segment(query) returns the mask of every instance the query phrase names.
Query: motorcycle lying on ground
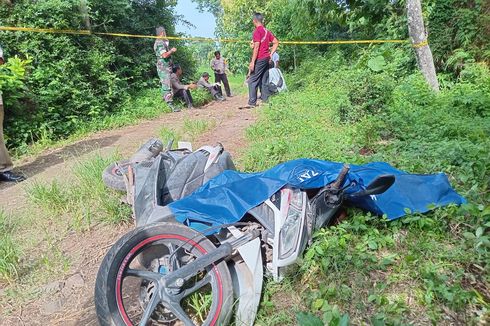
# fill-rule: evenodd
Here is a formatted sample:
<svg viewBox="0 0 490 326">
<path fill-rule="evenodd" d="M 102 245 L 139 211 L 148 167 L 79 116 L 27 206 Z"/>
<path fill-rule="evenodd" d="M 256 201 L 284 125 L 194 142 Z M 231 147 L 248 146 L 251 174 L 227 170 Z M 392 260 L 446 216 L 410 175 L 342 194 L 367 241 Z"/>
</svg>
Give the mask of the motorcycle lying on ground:
<svg viewBox="0 0 490 326">
<path fill-rule="evenodd" d="M 295 263 L 312 240 L 312 235 L 316 230 L 329 225 L 339 213 L 344 203 L 355 198 L 380 194 L 386 191 L 395 181 L 394 175 L 380 175 L 362 190 L 346 192 L 352 186 L 348 181 L 349 166 L 345 164 L 335 181 L 322 188 L 306 190 L 285 186 L 259 205 L 248 211 L 239 222 L 212 227 L 187 225 L 177 222 L 171 210 L 166 207 L 168 196 L 166 165 L 164 156 L 158 156 L 148 164 L 136 164 L 129 167 L 127 184 L 133 207 L 137 228 L 125 235 L 113 245 L 100 266 L 95 287 L 95 304 L 100 325 L 227 325 L 232 319 L 235 325 L 253 325 L 261 297 L 264 270 L 277 281 L 281 280 L 287 267 Z"/>
</svg>

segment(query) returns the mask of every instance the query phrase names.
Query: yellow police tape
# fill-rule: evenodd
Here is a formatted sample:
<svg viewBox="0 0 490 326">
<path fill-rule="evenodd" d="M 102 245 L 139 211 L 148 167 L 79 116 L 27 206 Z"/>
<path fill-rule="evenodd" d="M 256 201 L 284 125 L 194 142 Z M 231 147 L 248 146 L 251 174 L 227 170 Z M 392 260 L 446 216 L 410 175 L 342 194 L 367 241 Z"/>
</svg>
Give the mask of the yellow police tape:
<svg viewBox="0 0 490 326">
<path fill-rule="evenodd" d="M 90 35 L 109 36 L 118 37 L 135 38 L 156 39 L 160 37 L 156 36 L 121 33 L 115 33 L 93 32 L 89 30 L 56 29 L 35 28 L 21 27 L 0 26 L 0 31 L 17 31 L 26 32 L 45 33 L 60 34 L 83 35 Z M 369 44 L 392 43 L 406 43 L 406 40 L 334 40 L 330 41 L 281 41 L 281 44 L 300 45 L 318 45 L 341 44 Z M 218 39 L 198 37 L 183 37 L 167 36 L 166 38 L 170 40 L 198 41 L 203 42 L 214 42 L 237 43 L 249 43 L 249 40 L 233 39 L 224 39 L 218 38 Z"/>
<path fill-rule="evenodd" d="M 426 41 L 423 41 L 419 43 L 413 44 L 412 47 L 415 48 L 420 48 L 428 45 L 428 43 L 429 45 L 428 40 L 424 40 Z"/>
</svg>

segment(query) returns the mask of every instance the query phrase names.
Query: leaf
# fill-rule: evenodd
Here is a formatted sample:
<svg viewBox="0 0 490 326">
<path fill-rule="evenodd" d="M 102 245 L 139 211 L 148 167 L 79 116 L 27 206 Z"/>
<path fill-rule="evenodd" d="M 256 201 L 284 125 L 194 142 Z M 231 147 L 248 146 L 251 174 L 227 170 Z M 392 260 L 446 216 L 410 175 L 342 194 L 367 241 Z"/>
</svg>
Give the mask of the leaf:
<svg viewBox="0 0 490 326">
<path fill-rule="evenodd" d="M 478 227 L 476 231 L 476 237 L 478 238 L 482 236 L 484 231 L 484 230 L 482 227 Z"/>
<path fill-rule="evenodd" d="M 367 64 L 369 68 L 375 72 L 383 71 L 386 66 L 386 62 L 383 56 L 379 55 L 369 60 Z"/>
<path fill-rule="evenodd" d="M 300 312 L 296 314 L 298 325 L 303 326 L 323 326 L 323 323 L 321 319 L 314 315 L 308 312 Z"/>
<path fill-rule="evenodd" d="M 349 325 L 349 321 L 350 319 L 348 314 L 344 314 L 340 320 L 339 322 L 339 326 L 347 326 Z"/>
<path fill-rule="evenodd" d="M 369 241 L 368 242 L 368 246 L 371 250 L 375 250 L 378 249 L 378 246 L 376 242 L 372 240 L 371 240 Z"/>
<path fill-rule="evenodd" d="M 313 305 L 312 305 L 314 310 L 320 310 L 322 307 L 324 303 L 324 299 L 318 298 L 320 299 L 316 299 L 313 303 Z"/>
</svg>

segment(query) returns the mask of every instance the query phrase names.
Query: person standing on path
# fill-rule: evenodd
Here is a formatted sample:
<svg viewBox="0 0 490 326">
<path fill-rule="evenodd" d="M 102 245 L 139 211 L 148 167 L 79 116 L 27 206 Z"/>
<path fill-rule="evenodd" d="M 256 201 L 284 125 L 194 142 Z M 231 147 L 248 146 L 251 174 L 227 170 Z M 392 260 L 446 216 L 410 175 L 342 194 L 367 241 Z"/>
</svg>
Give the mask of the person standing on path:
<svg viewBox="0 0 490 326">
<path fill-rule="evenodd" d="M 2 93 L 0 89 L 0 181 L 11 182 L 20 182 L 25 180 L 25 177 L 19 175 L 12 172 L 13 164 L 5 144 L 3 133 L 4 110 Z M 0 65 L 3 65 L 5 61 L 4 62 L 3 50 L 0 45 Z"/>
<path fill-rule="evenodd" d="M 169 106 L 174 113 L 180 111 L 173 106 L 173 98 L 170 77 L 172 73 L 172 68 L 173 64 L 171 56 L 178 50 L 174 47 L 169 49 L 169 42 L 166 36 L 166 31 L 164 27 L 161 26 L 156 28 L 156 34 L 158 37 L 154 44 L 154 50 L 157 58 L 157 62 L 156 66 L 161 85 L 161 90 L 162 98 Z"/>
<path fill-rule="evenodd" d="M 232 97 L 231 92 L 226 72 L 227 70 L 227 65 L 225 60 L 221 55 L 220 51 L 215 51 L 214 56 L 215 54 L 215 58 L 211 60 L 211 67 L 215 74 L 215 82 L 219 84 L 223 83 L 227 97 Z"/>
<path fill-rule="evenodd" d="M 265 103 L 270 95 L 267 89 L 268 78 L 267 73 L 270 65 L 271 55 L 273 56 L 278 48 L 279 42 L 272 32 L 268 31 L 263 25 L 264 20 L 263 15 L 259 13 L 255 13 L 253 16 L 253 23 L 255 27 L 252 38 L 253 44 L 253 52 L 249 66 L 249 77 L 248 81 L 249 93 L 248 108 L 255 107 L 257 102 L 257 93 L 259 86 L 261 89 L 261 98 Z M 271 50 L 268 49 L 271 42 L 273 44 Z"/>
</svg>

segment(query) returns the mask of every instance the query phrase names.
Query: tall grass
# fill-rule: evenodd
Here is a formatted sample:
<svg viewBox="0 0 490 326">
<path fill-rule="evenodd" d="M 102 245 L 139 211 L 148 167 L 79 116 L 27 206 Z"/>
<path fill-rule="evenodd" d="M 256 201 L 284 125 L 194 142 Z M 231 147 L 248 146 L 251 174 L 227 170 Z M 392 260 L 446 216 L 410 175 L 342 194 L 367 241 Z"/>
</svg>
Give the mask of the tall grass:
<svg viewBox="0 0 490 326">
<path fill-rule="evenodd" d="M 0 282 L 4 281 L 9 282 L 15 278 L 18 274 L 18 269 L 20 254 L 19 244 L 15 242 L 12 235 L 14 231 L 13 223 L 10 216 L 5 213 L 4 211 L 0 210 Z"/>
<path fill-rule="evenodd" d="M 274 97 L 261 111 L 259 121 L 247 131 L 251 145 L 245 157 L 246 170 L 261 170 L 290 159 L 305 157 L 352 163 L 363 163 L 382 160 L 413 173 L 447 172 L 454 186 L 472 202 L 462 207 L 446 207 L 424 215 L 416 214 L 391 223 L 356 209 L 349 209 L 349 219 L 338 225 L 318 232 L 312 246 L 306 251 L 298 274 L 286 280 L 294 287 L 269 284 L 265 292 L 279 292 L 271 300 L 263 301 L 257 324 L 264 325 L 338 325 L 350 320 L 354 324 L 475 324 L 489 318 L 490 260 L 490 197 L 488 181 L 490 177 L 490 73 L 485 65 L 467 65 L 459 81 L 442 90 L 439 94 L 432 93 L 420 75 L 401 72 L 395 61 L 380 72 L 371 71 L 362 60 L 350 64 L 338 56 L 319 58 L 306 65 L 294 76 L 291 93 Z M 282 298 L 300 296 L 301 307 Z M 282 316 L 278 321 L 272 316 Z"/>
<path fill-rule="evenodd" d="M 102 171 L 110 164 L 120 159 L 119 154 L 114 154 L 108 157 L 104 157 L 99 154 L 96 154 L 88 159 L 78 163 L 73 168 L 74 176 L 74 180 L 69 183 L 62 183 L 56 180 L 43 184 L 39 183 L 35 183 L 26 190 L 28 197 L 39 207 L 49 213 L 62 214 L 72 221 L 73 225 L 76 229 L 84 230 L 91 227 L 92 222 L 96 222 L 119 223 L 126 220 L 131 216 L 129 208 L 121 204 L 121 194 L 107 188 L 102 181 Z"/>
</svg>

